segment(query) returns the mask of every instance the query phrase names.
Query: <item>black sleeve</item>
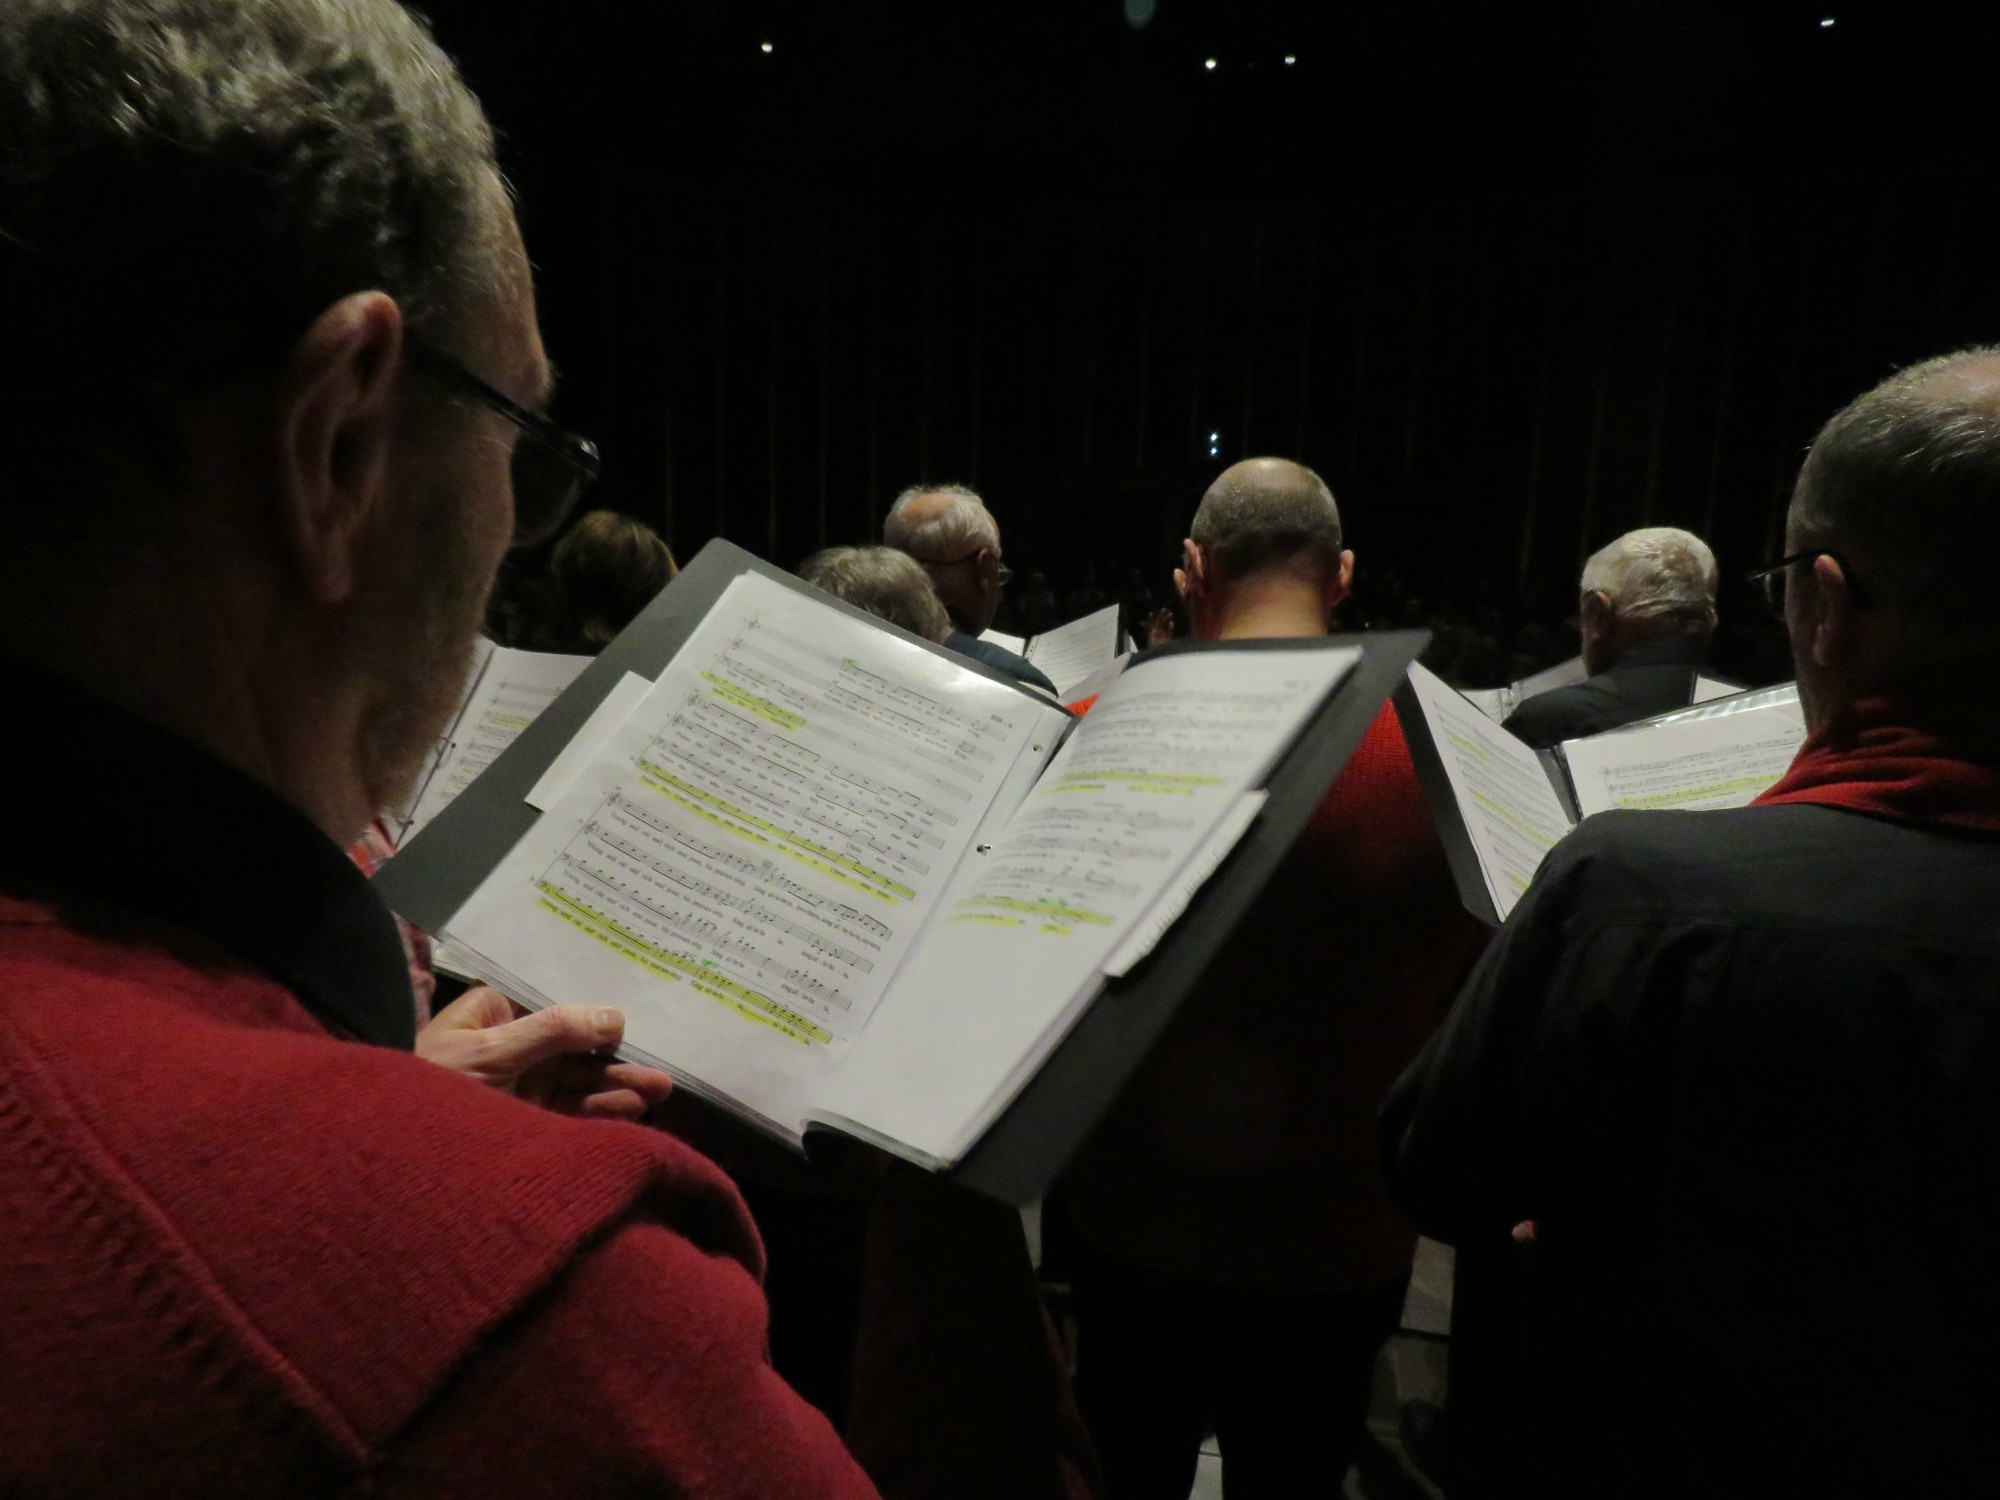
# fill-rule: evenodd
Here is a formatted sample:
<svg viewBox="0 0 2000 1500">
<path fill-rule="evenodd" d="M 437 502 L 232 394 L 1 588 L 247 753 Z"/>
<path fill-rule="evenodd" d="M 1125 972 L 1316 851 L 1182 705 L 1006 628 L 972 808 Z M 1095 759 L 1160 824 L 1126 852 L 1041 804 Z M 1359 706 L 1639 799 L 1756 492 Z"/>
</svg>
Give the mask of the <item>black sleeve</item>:
<svg viewBox="0 0 2000 1500">
<path fill-rule="evenodd" d="M 1557 693 L 1545 693 L 1524 702 L 1501 723 L 1503 728 L 1534 749 L 1551 748 L 1572 734 L 1564 704 L 1549 701 L 1558 697 Z"/>
<path fill-rule="evenodd" d="M 1558 850 L 1485 951 L 1440 1030 L 1394 1086 L 1379 1115 L 1380 1138 L 1391 1197 L 1422 1232 L 1448 1243 L 1507 1229 L 1534 1214 L 1529 1138 L 1519 1087 L 1554 992 L 1564 978 L 1567 917 L 1580 864 Z"/>
</svg>

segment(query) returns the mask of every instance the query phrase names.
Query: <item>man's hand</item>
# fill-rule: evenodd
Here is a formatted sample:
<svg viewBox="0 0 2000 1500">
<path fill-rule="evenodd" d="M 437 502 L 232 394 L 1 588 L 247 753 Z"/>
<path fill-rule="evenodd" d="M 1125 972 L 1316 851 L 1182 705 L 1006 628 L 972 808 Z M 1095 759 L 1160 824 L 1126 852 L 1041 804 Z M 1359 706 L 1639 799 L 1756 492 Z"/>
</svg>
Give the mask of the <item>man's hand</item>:
<svg viewBox="0 0 2000 1500">
<path fill-rule="evenodd" d="M 617 1009 L 557 1006 L 525 1014 L 497 990 L 483 986 L 471 989 L 434 1017 L 416 1036 L 417 1056 L 564 1114 L 636 1120 L 671 1092 L 671 1078 L 656 1069 L 614 1061 L 610 1054 L 622 1038 L 624 1019 Z"/>
</svg>

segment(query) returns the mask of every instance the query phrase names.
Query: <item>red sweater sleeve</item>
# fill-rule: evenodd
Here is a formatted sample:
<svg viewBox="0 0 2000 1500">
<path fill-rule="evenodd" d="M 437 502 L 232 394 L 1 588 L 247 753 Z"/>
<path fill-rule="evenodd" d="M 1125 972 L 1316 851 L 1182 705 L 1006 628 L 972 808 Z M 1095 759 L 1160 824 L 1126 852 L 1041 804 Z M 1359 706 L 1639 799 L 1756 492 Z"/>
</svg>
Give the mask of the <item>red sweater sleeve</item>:
<svg viewBox="0 0 2000 1500">
<path fill-rule="evenodd" d="M 500 1329 L 388 1449 L 379 1479 L 384 1496 L 489 1495 L 689 1496 L 707 1500 L 857 1500 L 877 1494 L 824 1418 L 787 1387 L 765 1360 L 764 1302 L 754 1280 L 736 1260 L 708 1254 L 660 1225 L 630 1222 L 580 1254 L 556 1282 Z"/>
</svg>

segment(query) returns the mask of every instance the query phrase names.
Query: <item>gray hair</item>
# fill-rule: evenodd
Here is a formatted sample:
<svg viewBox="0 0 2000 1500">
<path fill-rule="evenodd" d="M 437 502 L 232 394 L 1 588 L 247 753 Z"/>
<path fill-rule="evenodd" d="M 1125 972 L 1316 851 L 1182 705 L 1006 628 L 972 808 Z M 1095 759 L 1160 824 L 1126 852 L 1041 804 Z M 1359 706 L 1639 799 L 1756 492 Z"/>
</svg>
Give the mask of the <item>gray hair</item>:
<svg viewBox="0 0 2000 1500">
<path fill-rule="evenodd" d="M 980 548 L 999 550 L 998 526 L 979 494 L 964 485 L 949 484 L 915 485 L 903 490 L 894 501 L 882 527 L 884 544 L 926 562 L 948 562 Z M 907 515 L 914 501 L 933 494 L 946 497 L 947 502 L 937 515 L 920 523 L 912 523 Z"/>
<path fill-rule="evenodd" d="M 96 441 L 128 441 L 157 416 L 136 390 L 195 390 L 276 365 L 318 314 L 345 295 L 377 288 L 396 298 L 413 333 L 439 335 L 469 321 L 501 276 L 501 206 L 491 133 L 481 108 L 421 22 L 393 0 L 7 0 L 0 10 L 0 352 L 10 398 L 40 392 L 5 420 L 20 424 L 93 422 Z"/>
<path fill-rule="evenodd" d="M 1608 596 L 1620 616 L 1636 620 L 1657 620 L 1710 630 L 1715 626 L 1718 568 L 1710 547 L 1692 533 L 1673 527 L 1653 527 L 1630 531 L 1593 554 L 1584 566 L 1579 587 L 1585 592 L 1601 592 Z"/>
<path fill-rule="evenodd" d="M 1338 507 L 1325 481 L 1310 468 L 1283 460 L 1248 460 L 1228 468 L 1206 491 L 1191 525 L 1190 538 L 1206 552 L 1225 576 L 1235 578 L 1303 559 L 1322 567 L 1337 566 L 1344 542 Z"/>
<path fill-rule="evenodd" d="M 1969 364 L 2000 358 L 2000 347 L 1981 347 L 1939 357 L 1905 368 L 1858 398 L 1828 421 L 1809 448 L 1794 489 L 1788 519 L 1791 546 L 1852 550 L 1866 559 L 1858 585 L 1871 600 L 1893 608 L 1905 623 L 1907 644 L 1917 655 L 1979 654 L 2000 646 L 2000 618 L 1979 561 L 2000 546 L 2000 414 L 1993 391 L 1962 379 Z"/>
<path fill-rule="evenodd" d="M 843 546 L 825 549 L 809 557 L 799 568 L 798 577 L 846 602 L 932 642 L 941 643 L 953 632 L 952 622 L 922 566 L 905 552 L 890 546 L 866 547 Z"/>
</svg>

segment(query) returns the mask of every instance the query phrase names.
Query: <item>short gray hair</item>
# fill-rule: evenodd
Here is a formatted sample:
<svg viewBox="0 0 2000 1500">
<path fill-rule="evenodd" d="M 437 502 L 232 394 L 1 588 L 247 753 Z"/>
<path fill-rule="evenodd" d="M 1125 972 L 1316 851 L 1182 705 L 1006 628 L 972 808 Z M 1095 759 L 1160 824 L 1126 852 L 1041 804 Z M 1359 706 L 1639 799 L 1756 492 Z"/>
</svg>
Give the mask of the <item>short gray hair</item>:
<svg viewBox="0 0 2000 1500">
<path fill-rule="evenodd" d="M 883 542 L 924 562 L 948 562 L 980 548 L 999 550 L 998 526 L 980 496 L 962 484 L 915 485 L 903 490 L 894 501 L 884 523 Z M 931 520 L 912 524 L 907 515 L 913 502 L 931 494 L 946 497 L 947 503 Z"/>
<path fill-rule="evenodd" d="M 2000 348 L 1982 346 L 1908 366 L 1852 402 L 1826 423 L 1809 448 L 1791 498 L 1788 529 L 1796 546 L 1852 550 L 1866 557 L 1865 575 L 1856 582 L 1866 595 L 1898 612 L 1919 655 L 1982 654 L 2000 646 L 2000 617 L 1980 561 L 2000 547 L 2000 410 L 1990 390 L 1982 393 L 1952 379 L 1963 366 L 2000 357 Z"/>
<path fill-rule="evenodd" d="M 0 362 L 15 423 L 93 421 L 96 441 L 129 439 L 152 418 L 135 389 L 195 390 L 276 365 L 319 313 L 347 294 L 377 288 L 396 298 L 413 333 L 438 335 L 468 323 L 501 276 L 500 201 L 491 132 L 480 106 L 422 23 L 394 0 L 8 0 L 0 8 Z"/>
<path fill-rule="evenodd" d="M 1585 592 L 1604 592 L 1622 617 L 1639 620 L 1658 620 L 1710 630 L 1715 626 L 1718 568 L 1711 550 L 1698 536 L 1674 527 L 1653 527 L 1630 531 L 1593 554 L 1584 566 L 1579 587 Z"/>
<path fill-rule="evenodd" d="M 953 632 L 952 622 L 922 566 L 905 552 L 890 546 L 867 547 L 843 546 L 825 549 L 812 555 L 799 567 L 798 576 L 806 582 L 933 643 L 941 643 Z"/>
<path fill-rule="evenodd" d="M 1339 509 L 1328 486 L 1314 470 L 1285 461 L 1258 460 L 1232 466 L 1205 492 L 1190 528 L 1190 538 L 1205 551 L 1225 576 L 1235 578 L 1304 559 L 1319 567 L 1337 567 L 1344 543 Z M 1284 476 L 1277 480 L 1255 477 L 1258 468 Z"/>
</svg>

